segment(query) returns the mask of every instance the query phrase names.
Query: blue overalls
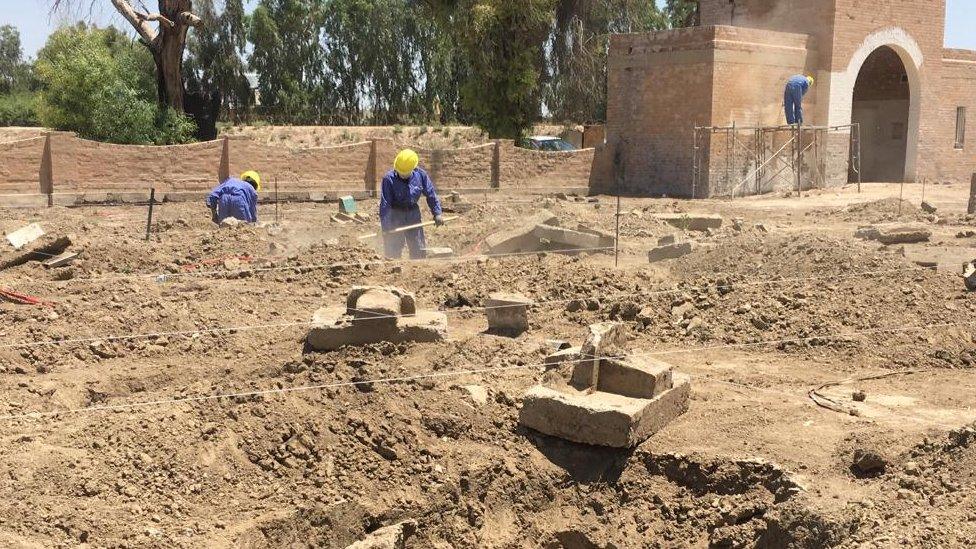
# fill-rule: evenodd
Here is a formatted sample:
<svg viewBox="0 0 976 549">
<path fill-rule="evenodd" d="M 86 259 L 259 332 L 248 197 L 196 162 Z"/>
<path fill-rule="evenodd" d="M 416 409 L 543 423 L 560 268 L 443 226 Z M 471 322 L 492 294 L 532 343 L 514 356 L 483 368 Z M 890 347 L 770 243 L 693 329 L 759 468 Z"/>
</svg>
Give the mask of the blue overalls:
<svg viewBox="0 0 976 549">
<path fill-rule="evenodd" d="M 436 217 L 442 214 L 442 208 L 431 179 L 424 170 L 416 168 L 407 180 L 403 178 L 393 170 L 389 171 L 382 180 L 379 210 L 381 228 L 384 233 L 397 228 L 421 223 L 421 212 L 418 204 L 421 196 L 425 197 L 432 215 Z M 426 243 L 423 227 L 399 233 L 384 234 L 384 249 L 387 258 L 400 258 L 405 244 L 409 247 L 410 259 L 422 259 L 426 257 Z"/>
<path fill-rule="evenodd" d="M 803 124 L 803 116 L 802 101 L 810 86 L 807 76 L 797 75 L 790 78 L 786 86 L 784 96 L 784 102 L 786 117 L 787 125 Z"/>
<path fill-rule="evenodd" d="M 232 217 L 244 222 L 257 223 L 257 209 L 258 195 L 253 186 L 249 183 L 237 178 L 229 178 L 214 189 L 206 199 L 207 206 L 212 209 L 216 207 L 216 222 L 219 223 L 228 217 Z"/>
</svg>

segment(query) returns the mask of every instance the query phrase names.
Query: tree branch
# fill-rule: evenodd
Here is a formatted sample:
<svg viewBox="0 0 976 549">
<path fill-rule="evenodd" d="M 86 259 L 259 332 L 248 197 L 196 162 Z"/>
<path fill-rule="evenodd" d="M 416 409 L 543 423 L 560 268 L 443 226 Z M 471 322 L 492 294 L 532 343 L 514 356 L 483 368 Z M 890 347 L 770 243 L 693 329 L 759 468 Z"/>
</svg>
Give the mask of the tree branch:
<svg viewBox="0 0 976 549">
<path fill-rule="evenodd" d="M 179 14 L 178 17 L 181 24 L 188 26 L 196 27 L 200 25 L 202 21 L 200 17 L 190 12 L 186 11 Z"/>
<path fill-rule="evenodd" d="M 111 0 L 112 3 L 119 12 L 135 29 L 144 41 L 148 44 L 154 44 L 158 33 L 157 29 L 153 29 L 148 20 L 141 18 L 139 14 L 134 10 L 131 4 L 128 0 Z"/>
<path fill-rule="evenodd" d="M 175 23 L 161 14 L 157 13 L 148 14 L 136 12 L 136 14 L 141 20 L 146 21 L 156 21 L 166 25 L 171 28 L 175 27 Z"/>
</svg>

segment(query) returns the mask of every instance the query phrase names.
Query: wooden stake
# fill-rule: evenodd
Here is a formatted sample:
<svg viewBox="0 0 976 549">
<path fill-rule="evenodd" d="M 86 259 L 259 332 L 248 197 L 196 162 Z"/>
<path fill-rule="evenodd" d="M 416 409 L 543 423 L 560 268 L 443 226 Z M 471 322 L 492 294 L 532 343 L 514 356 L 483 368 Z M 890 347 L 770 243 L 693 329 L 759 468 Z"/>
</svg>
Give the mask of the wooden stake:
<svg viewBox="0 0 976 549">
<path fill-rule="evenodd" d="M 152 224 L 153 212 L 155 200 L 155 189 L 151 187 L 150 192 L 148 214 L 146 230 L 146 235 L 145 240 L 148 242 L 150 238 Z"/>
</svg>

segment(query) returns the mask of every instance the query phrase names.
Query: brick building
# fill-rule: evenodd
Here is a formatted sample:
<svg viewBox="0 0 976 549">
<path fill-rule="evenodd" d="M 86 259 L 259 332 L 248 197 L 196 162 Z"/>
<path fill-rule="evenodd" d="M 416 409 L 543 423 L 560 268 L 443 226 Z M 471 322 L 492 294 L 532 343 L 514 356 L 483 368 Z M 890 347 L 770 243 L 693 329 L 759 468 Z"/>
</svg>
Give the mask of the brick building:
<svg viewBox="0 0 976 549">
<path fill-rule="evenodd" d="M 967 115 L 976 116 L 976 52 L 944 48 L 945 0 L 701 0 L 697 27 L 641 34 L 617 35 L 611 39 L 608 84 L 607 145 L 597 160 L 593 183 L 605 189 L 637 194 L 681 196 L 714 196 L 756 193 L 789 183 L 790 178 L 772 176 L 777 163 L 787 164 L 794 153 L 783 153 L 784 160 L 769 161 L 770 151 L 789 150 L 790 131 L 777 129 L 761 135 L 754 129 L 784 125 L 783 88 L 791 74 L 812 74 L 817 81 L 804 100 L 807 125 L 834 128 L 802 134 L 804 184 L 838 185 L 857 177 L 850 165 L 860 145 L 860 174 L 864 181 L 968 180 L 976 168 L 975 135 L 965 136 Z M 747 130 L 695 132 L 694 126 L 723 127 L 734 125 Z M 859 139 L 852 139 L 852 122 L 860 125 Z"/>
</svg>

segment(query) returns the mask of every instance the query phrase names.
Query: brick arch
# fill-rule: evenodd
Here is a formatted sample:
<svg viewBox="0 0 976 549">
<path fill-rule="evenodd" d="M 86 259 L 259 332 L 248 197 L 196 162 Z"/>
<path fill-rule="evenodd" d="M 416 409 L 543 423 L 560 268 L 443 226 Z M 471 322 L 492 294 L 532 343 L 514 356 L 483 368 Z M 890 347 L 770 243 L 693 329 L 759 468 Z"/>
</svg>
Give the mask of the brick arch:
<svg viewBox="0 0 976 549">
<path fill-rule="evenodd" d="M 876 32 L 866 37 L 852 56 L 845 70 L 832 74 L 830 94 L 831 99 L 828 117 L 830 125 L 845 125 L 851 123 L 854 88 L 859 74 L 869 56 L 878 49 L 887 46 L 896 52 L 904 65 L 909 82 L 910 97 L 905 170 L 905 181 L 914 181 L 916 177 L 916 166 L 918 154 L 918 140 L 921 106 L 921 78 L 920 73 L 924 58 L 922 51 L 916 40 L 903 29 L 898 27 L 891 27 Z"/>
</svg>

